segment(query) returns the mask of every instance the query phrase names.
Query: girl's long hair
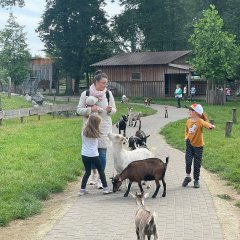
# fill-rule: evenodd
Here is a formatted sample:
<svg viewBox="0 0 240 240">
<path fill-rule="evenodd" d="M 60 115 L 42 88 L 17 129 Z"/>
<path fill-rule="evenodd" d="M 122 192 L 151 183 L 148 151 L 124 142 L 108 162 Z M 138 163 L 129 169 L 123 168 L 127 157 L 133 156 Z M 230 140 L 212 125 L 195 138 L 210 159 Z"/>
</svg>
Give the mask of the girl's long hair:
<svg viewBox="0 0 240 240">
<path fill-rule="evenodd" d="M 91 138 L 99 138 L 102 133 L 100 132 L 99 127 L 101 120 L 101 118 L 99 116 L 95 115 L 90 115 L 86 124 L 86 126 L 84 130 L 83 129 L 83 133 L 86 137 Z"/>
<path fill-rule="evenodd" d="M 209 122 L 209 120 L 207 114 L 204 112 L 201 117 L 203 120 Z"/>
</svg>

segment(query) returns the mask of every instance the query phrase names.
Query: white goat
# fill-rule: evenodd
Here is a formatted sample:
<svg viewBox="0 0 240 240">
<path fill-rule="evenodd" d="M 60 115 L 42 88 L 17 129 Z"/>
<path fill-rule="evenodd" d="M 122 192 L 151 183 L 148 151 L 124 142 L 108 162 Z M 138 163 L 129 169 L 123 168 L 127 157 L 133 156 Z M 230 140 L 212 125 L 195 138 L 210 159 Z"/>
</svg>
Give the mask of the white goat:
<svg viewBox="0 0 240 240">
<path fill-rule="evenodd" d="M 132 162 L 137 160 L 141 160 L 154 157 L 154 154 L 146 148 L 138 148 L 134 150 L 130 151 L 123 148 L 123 143 L 128 141 L 127 140 L 126 138 L 119 134 L 112 133 L 108 133 L 108 137 L 112 143 L 112 148 L 114 164 L 114 168 L 115 168 L 118 174 L 119 174 Z M 148 187 L 149 188 L 150 186 L 150 181 Z"/>
<path fill-rule="evenodd" d="M 155 236 L 154 237 L 154 240 L 158 240 L 158 231 L 157 231 L 155 218 L 156 216 L 155 212 L 152 213 L 150 210 L 145 207 L 144 203 L 144 199 L 148 197 L 149 194 L 147 193 L 139 193 L 141 194 L 136 193 L 135 195 L 131 193 L 130 193 L 133 198 L 135 199 L 138 206 L 135 217 L 135 221 L 137 238 L 139 240 L 144 240 L 146 235 L 149 238 L 147 239 L 151 239 L 151 235 Z"/>
</svg>

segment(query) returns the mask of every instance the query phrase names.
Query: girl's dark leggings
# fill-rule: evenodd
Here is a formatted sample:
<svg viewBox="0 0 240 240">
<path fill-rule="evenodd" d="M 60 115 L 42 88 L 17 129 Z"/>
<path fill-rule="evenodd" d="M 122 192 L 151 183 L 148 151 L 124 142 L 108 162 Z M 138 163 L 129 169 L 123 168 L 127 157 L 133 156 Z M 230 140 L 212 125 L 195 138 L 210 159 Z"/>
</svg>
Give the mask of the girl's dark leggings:
<svg viewBox="0 0 240 240">
<path fill-rule="evenodd" d="M 194 160 L 194 169 L 193 176 L 195 181 L 197 181 L 199 180 L 201 164 L 203 151 L 203 147 L 195 147 L 191 145 L 189 140 L 187 140 L 186 143 L 186 152 L 185 156 L 186 168 L 186 173 L 189 174 L 191 173 L 191 169 L 193 158 Z"/>
<path fill-rule="evenodd" d="M 90 157 L 84 156 L 82 154 L 82 159 L 85 169 L 85 173 L 82 179 L 81 188 L 82 189 L 86 189 L 86 185 L 89 177 L 91 174 L 91 167 L 93 163 L 95 165 L 100 177 L 102 184 L 104 188 L 107 187 L 106 177 L 102 166 L 100 160 L 99 156 L 94 157 Z"/>
</svg>

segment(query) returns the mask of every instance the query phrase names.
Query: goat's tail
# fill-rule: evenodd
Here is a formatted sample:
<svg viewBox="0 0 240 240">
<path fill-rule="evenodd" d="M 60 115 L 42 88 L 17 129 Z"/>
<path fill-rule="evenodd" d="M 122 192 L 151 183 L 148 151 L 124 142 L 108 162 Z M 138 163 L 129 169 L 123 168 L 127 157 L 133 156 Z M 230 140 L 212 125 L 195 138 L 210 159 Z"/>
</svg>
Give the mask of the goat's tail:
<svg viewBox="0 0 240 240">
<path fill-rule="evenodd" d="M 169 156 L 167 156 L 166 158 L 166 162 L 165 165 L 166 163 L 166 167 L 169 161 Z"/>
</svg>

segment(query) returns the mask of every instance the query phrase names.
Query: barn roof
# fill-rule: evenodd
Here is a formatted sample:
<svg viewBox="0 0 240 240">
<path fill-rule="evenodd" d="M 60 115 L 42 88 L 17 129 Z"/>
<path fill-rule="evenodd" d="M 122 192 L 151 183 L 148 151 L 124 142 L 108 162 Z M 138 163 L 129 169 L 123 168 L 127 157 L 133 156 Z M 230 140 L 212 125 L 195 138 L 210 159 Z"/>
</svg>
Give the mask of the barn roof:
<svg viewBox="0 0 240 240">
<path fill-rule="evenodd" d="M 90 66 L 96 66 L 94 67 L 103 66 L 117 66 L 138 65 L 157 65 L 168 64 L 179 58 L 184 56 L 190 53 L 192 51 L 167 51 L 163 52 L 146 52 L 126 53 L 122 53 L 109 58 L 93 64 Z"/>
</svg>

